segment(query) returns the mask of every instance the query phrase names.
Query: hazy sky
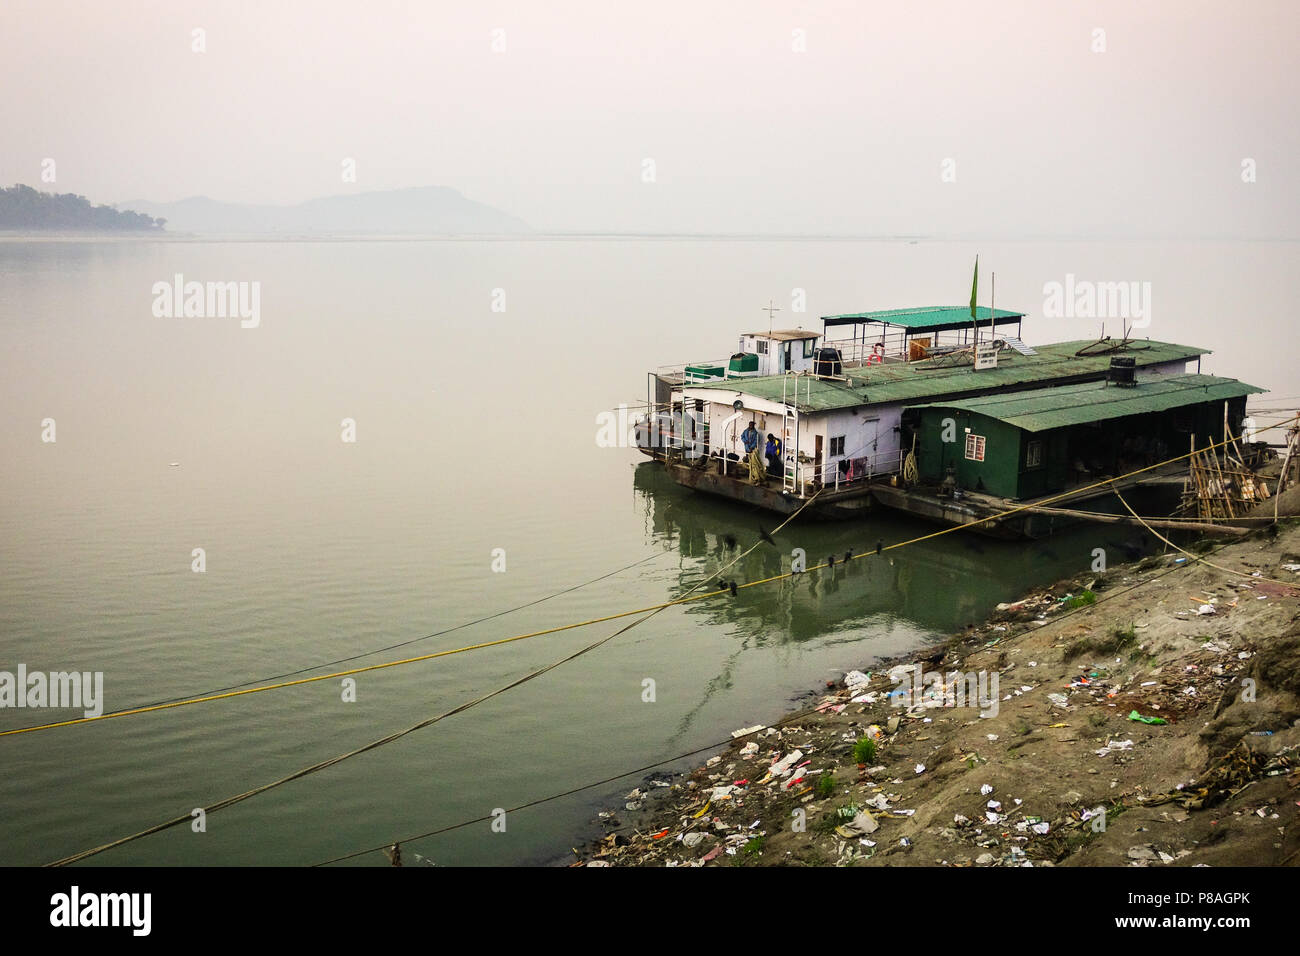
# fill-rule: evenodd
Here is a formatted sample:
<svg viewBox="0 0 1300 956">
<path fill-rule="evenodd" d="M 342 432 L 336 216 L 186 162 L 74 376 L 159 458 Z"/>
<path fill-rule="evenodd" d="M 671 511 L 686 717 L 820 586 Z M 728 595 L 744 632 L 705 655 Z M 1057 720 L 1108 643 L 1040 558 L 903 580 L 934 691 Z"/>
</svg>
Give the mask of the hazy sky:
<svg viewBox="0 0 1300 956">
<path fill-rule="evenodd" d="M 322 195 L 420 185 L 448 185 L 547 230 L 1003 235 L 1297 236 L 1300 76 L 1300 2 L 1130 2 L 676 2 L 263 2 L 5 0 L 0 41 L 5 96 L 0 101 L 0 183 L 82 193 L 94 201 L 171 200 L 199 194 L 230 201 L 287 203 Z M 57 180 L 40 182 L 45 158 L 55 159 Z M 356 183 L 342 181 L 343 159 L 356 161 Z M 1254 160 L 1255 183 L 1242 182 L 1245 160 Z M 194 52 L 194 29 L 203 29 L 206 52 Z M 646 159 L 654 161 L 654 183 L 643 182 Z"/>
</svg>

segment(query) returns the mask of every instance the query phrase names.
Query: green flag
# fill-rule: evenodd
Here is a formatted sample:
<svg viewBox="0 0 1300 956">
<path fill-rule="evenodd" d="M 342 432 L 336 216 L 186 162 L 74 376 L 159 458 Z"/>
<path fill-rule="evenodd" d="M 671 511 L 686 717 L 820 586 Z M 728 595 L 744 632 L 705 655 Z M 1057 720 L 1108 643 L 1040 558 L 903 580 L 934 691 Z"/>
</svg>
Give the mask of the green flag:
<svg viewBox="0 0 1300 956">
<path fill-rule="evenodd" d="M 978 280 L 978 255 L 975 262 L 970 303 L 970 312 L 972 319 L 977 319 L 976 303 Z"/>
</svg>

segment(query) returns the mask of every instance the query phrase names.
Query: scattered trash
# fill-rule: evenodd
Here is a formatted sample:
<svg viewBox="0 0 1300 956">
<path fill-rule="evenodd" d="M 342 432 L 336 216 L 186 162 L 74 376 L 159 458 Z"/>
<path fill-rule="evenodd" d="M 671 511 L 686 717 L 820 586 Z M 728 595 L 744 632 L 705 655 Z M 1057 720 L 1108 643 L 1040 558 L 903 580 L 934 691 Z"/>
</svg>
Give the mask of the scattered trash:
<svg viewBox="0 0 1300 956">
<path fill-rule="evenodd" d="M 851 839 L 871 834 L 879 829 L 879 824 L 867 811 L 859 811 L 850 822 L 836 827 L 835 833 L 846 839 Z"/>
<path fill-rule="evenodd" d="M 1167 724 L 1167 721 L 1159 717 L 1145 717 L 1139 714 L 1137 710 L 1132 710 L 1128 716 L 1128 720 L 1141 722 L 1146 724 L 1155 725 L 1162 725 Z"/>
<path fill-rule="evenodd" d="M 850 693 L 857 693 L 858 688 L 868 685 L 870 682 L 870 675 L 857 670 L 852 670 L 847 673 L 844 678 L 844 682 Z"/>
<path fill-rule="evenodd" d="M 1106 746 L 1094 752 L 1099 756 L 1105 756 L 1112 752 L 1132 750 L 1134 744 L 1133 740 L 1129 739 L 1123 741 L 1109 740 Z"/>
<path fill-rule="evenodd" d="M 771 766 L 769 772 L 775 777 L 784 775 L 787 772 L 804 756 L 802 750 L 795 750 Z"/>
</svg>

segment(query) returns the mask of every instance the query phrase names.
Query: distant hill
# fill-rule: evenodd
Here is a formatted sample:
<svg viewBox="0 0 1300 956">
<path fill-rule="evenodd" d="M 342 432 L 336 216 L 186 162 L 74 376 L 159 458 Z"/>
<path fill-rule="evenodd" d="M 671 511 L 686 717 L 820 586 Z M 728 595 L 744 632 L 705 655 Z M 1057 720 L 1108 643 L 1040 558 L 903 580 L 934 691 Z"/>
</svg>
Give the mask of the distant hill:
<svg viewBox="0 0 1300 956">
<path fill-rule="evenodd" d="M 164 218 L 173 231 L 203 233 L 304 235 L 315 234 L 519 234 L 533 231 L 526 223 L 492 207 L 468 199 L 455 190 L 445 187 L 420 187 L 319 198 L 288 206 L 225 203 L 201 196 L 165 204 L 139 200 L 121 204 Z"/>
<path fill-rule="evenodd" d="M 25 185 L 18 184 L 9 188 L 0 188 L 0 229 L 35 230 L 155 231 L 163 229 L 164 220 L 131 211 L 121 211 L 111 206 L 91 204 L 85 197 L 70 193 L 60 194 L 41 192 Z"/>
</svg>

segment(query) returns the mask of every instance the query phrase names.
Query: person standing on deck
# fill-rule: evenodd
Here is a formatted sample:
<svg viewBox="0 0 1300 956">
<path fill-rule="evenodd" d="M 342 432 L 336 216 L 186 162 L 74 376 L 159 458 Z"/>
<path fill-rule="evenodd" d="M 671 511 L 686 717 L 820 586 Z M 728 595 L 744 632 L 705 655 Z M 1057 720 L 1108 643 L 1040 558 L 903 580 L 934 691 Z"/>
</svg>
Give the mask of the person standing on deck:
<svg viewBox="0 0 1300 956">
<path fill-rule="evenodd" d="M 751 482 L 758 484 L 763 483 L 764 468 L 759 447 L 759 434 L 755 426 L 755 422 L 751 420 L 747 429 L 743 432 L 741 437 L 745 449 Z"/>
<path fill-rule="evenodd" d="M 781 441 L 772 434 L 768 433 L 765 454 L 767 461 L 767 471 L 769 476 L 778 479 L 783 479 L 783 471 L 781 467 Z"/>
</svg>

